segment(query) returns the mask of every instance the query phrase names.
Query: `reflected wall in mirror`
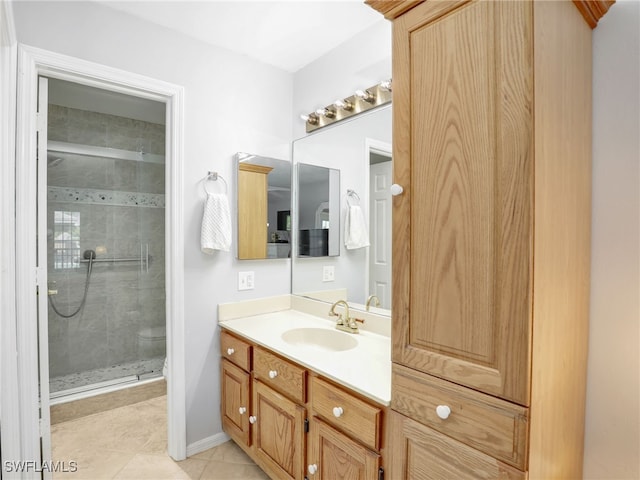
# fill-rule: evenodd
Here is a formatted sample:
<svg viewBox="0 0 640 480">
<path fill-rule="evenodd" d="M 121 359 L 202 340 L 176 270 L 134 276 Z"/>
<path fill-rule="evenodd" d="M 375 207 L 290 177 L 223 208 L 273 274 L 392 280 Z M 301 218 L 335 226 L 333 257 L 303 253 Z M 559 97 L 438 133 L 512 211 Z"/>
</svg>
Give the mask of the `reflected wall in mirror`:
<svg viewBox="0 0 640 480">
<path fill-rule="evenodd" d="M 256 259 L 289 258 L 291 254 L 291 162 L 244 153 L 236 153 L 237 169 L 237 254 L 239 259 Z"/>
<path fill-rule="evenodd" d="M 340 171 L 339 213 L 340 217 L 339 242 L 339 256 L 318 258 L 295 256 L 292 261 L 292 293 L 330 302 L 345 298 L 352 307 L 365 309 L 366 301 L 373 295 L 377 296 L 369 301 L 372 313 L 391 314 L 391 196 L 389 191 L 392 181 L 391 143 L 392 137 L 392 105 L 387 105 L 325 128 L 294 141 L 293 146 L 293 161 L 296 169 L 302 164 L 320 166 Z M 345 244 L 344 220 L 347 207 L 355 202 L 360 206 L 368 229 L 370 246 L 356 249 L 346 249 Z M 299 204 L 310 191 L 308 187 L 295 185 L 294 192 Z M 347 197 L 347 190 L 353 190 L 359 199 L 353 196 Z M 333 280 L 327 274 L 327 269 L 333 272 Z M 376 308 L 376 299 L 381 303 Z"/>
<path fill-rule="evenodd" d="M 319 257 L 336 256 L 340 254 L 340 170 L 314 165 L 299 163 L 297 167 L 297 179 L 296 186 L 299 193 L 297 204 L 298 219 L 297 224 L 298 242 L 297 257 Z"/>
</svg>

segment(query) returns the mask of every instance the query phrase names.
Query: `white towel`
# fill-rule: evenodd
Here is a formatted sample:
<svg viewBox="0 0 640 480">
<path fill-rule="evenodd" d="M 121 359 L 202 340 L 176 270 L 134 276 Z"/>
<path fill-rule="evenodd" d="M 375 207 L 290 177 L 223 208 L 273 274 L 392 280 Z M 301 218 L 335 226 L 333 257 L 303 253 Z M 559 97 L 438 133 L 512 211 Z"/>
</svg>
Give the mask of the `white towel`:
<svg viewBox="0 0 640 480">
<path fill-rule="evenodd" d="M 201 249 L 203 253 L 209 254 L 213 254 L 215 250 L 229 251 L 231 245 L 232 231 L 229 205 L 227 195 L 220 193 L 208 193 L 204 209 L 201 231 Z"/>
<path fill-rule="evenodd" d="M 363 211 L 359 205 L 352 205 L 347 207 L 347 210 L 345 220 L 345 245 L 347 249 L 356 249 L 366 247 L 370 245 L 368 231 L 365 221 Z"/>
</svg>

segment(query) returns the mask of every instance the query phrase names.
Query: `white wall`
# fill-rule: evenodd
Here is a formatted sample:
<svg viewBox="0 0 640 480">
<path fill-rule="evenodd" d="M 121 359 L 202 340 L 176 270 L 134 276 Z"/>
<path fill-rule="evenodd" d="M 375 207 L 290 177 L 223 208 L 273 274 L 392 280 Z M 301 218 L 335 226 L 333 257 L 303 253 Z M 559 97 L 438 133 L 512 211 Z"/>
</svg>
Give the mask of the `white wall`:
<svg viewBox="0 0 640 480">
<path fill-rule="evenodd" d="M 391 59 L 391 23 L 381 17 L 380 21 L 350 39 L 294 74 L 293 83 L 293 111 L 294 123 L 293 138 L 299 138 L 305 135 L 305 123 L 298 118 L 302 114 L 307 114 L 319 108 L 332 104 L 335 100 L 345 98 L 354 94 L 355 90 L 371 87 L 381 81 L 390 79 L 392 74 Z"/>
<path fill-rule="evenodd" d="M 600 21 L 593 34 L 593 132 L 593 194 L 591 307 L 584 468 L 584 479 L 640 479 L 640 252 L 640 196 L 640 3 L 636 1 L 617 1 Z"/>
<path fill-rule="evenodd" d="M 222 49 L 216 48 L 93 2 L 14 2 L 16 30 L 19 42 L 185 86 L 185 166 L 184 170 L 185 260 L 185 308 L 187 415 L 187 443 L 192 444 L 222 431 L 219 413 L 219 343 L 217 325 L 217 303 L 290 293 L 290 260 L 256 261 L 236 261 L 232 253 L 219 253 L 210 257 L 199 251 L 200 225 L 204 193 L 200 181 L 209 170 L 216 170 L 226 178 L 233 198 L 233 154 L 239 150 L 288 160 L 292 128 L 291 112 L 292 86 L 291 74 Z M 254 291 L 238 292 L 236 279 L 238 270 L 255 270 L 255 287 Z"/>
</svg>

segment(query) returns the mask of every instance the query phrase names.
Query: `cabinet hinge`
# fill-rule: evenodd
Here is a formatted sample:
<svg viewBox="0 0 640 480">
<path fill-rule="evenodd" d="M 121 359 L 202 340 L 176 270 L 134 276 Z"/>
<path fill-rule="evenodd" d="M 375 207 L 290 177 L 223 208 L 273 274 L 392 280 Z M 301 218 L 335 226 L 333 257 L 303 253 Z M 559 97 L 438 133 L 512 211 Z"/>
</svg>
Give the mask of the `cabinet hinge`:
<svg viewBox="0 0 640 480">
<path fill-rule="evenodd" d="M 307 433 L 309 432 L 309 421 L 310 420 L 306 419 L 304 421 L 304 432 Z"/>
<path fill-rule="evenodd" d="M 381 466 L 378 471 L 378 480 L 384 480 L 384 470 Z"/>
</svg>

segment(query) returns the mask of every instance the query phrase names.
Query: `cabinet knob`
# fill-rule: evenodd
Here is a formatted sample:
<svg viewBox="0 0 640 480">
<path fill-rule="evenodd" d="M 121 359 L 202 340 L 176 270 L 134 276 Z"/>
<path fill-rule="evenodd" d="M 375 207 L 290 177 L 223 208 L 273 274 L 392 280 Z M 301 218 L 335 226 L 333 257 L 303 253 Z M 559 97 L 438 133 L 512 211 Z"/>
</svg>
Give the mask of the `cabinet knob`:
<svg viewBox="0 0 640 480">
<path fill-rule="evenodd" d="M 277 377 L 278 373 L 276 370 L 270 370 L 268 374 L 271 379 L 273 379 Z"/>
<path fill-rule="evenodd" d="M 234 349 L 230 347 L 230 348 L 227 349 L 227 353 L 228 355 L 232 355 L 235 351 Z"/>
<path fill-rule="evenodd" d="M 255 424 L 257 420 L 257 417 L 255 416 L 250 416 L 249 419 L 249 421 L 251 424 Z"/>
<path fill-rule="evenodd" d="M 391 195 L 396 196 L 400 195 L 402 194 L 404 190 L 402 186 L 398 184 L 392 184 L 390 188 L 390 191 Z"/>
<path fill-rule="evenodd" d="M 334 407 L 333 410 L 333 415 L 337 418 L 339 418 L 344 412 L 342 407 Z"/>
<path fill-rule="evenodd" d="M 239 410 L 239 414 L 242 415 L 247 411 L 246 407 L 240 407 Z"/>
<path fill-rule="evenodd" d="M 439 418 L 440 418 L 444 420 L 448 418 L 451 412 L 451 410 L 449 406 L 443 405 L 438 405 L 436 408 L 436 412 Z"/>
<path fill-rule="evenodd" d="M 317 472 L 318 468 L 316 464 L 312 464 L 308 465 L 308 472 L 310 475 L 314 475 Z"/>
</svg>

